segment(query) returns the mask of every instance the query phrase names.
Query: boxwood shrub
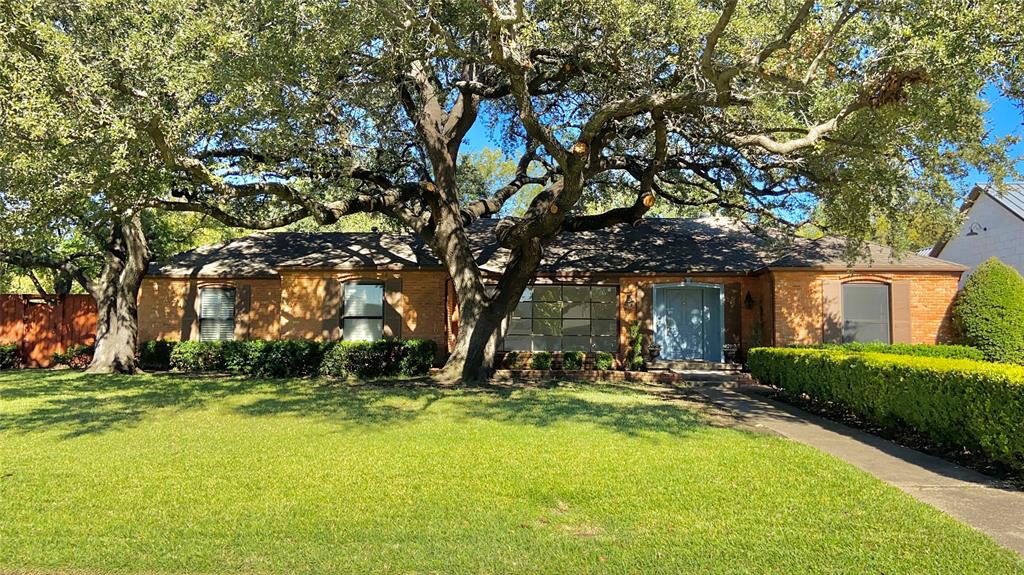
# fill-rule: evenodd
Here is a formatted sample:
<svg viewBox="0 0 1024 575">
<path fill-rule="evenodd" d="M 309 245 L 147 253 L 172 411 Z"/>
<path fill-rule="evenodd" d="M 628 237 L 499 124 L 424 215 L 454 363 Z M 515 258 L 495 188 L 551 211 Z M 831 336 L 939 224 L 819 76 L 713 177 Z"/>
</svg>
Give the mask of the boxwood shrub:
<svg viewBox="0 0 1024 575">
<path fill-rule="evenodd" d="M 564 370 L 581 370 L 584 362 L 584 353 L 579 351 L 567 351 L 562 354 L 562 362 Z"/>
<path fill-rule="evenodd" d="M 612 370 L 614 366 L 614 356 L 611 352 L 598 351 L 595 356 L 595 368 L 598 370 Z"/>
<path fill-rule="evenodd" d="M 985 354 L 979 349 L 964 345 L 897 344 L 886 344 L 878 343 L 815 344 L 807 345 L 792 345 L 793 348 L 834 349 L 857 353 L 858 352 L 866 352 L 917 356 L 936 357 L 960 359 L 985 360 Z"/>
<path fill-rule="evenodd" d="M 144 370 L 167 370 L 171 368 L 171 354 L 175 346 L 178 342 L 174 341 L 158 340 L 155 340 L 142 343 L 139 347 L 138 359 L 140 367 Z"/>
<path fill-rule="evenodd" d="M 353 376 L 362 379 L 389 377 L 400 375 L 403 343 L 399 340 L 380 340 L 372 342 L 354 341 L 338 341 L 325 356 L 319 372 L 323 375 L 341 377 Z"/>
<path fill-rule="evenodd" d="M 18 366 L 17 348 L 19 347 L 15 344 L 2 344 L 0 347 L 0 370 L 7 369 L 12 369 Z"/>
<path fill-rule="evenodd" d="M 866 419 L 892 430 L 907 428 L 950 450 L 964 447 L 1020 470 L 1024 470 L 1024 367 L 967 360 L 872 353 L 853 353 L 832 349 L 755 348 L 749 352 L 748 365 L 752 374 L 761 382 L 780 387 L 788 394 L 805 394 L 813 399 L 835 402 Z"/>
<path fill-rule="evenodd" d="M 302 340 L 245 340 L 241 341 L 200 342 L 149 341 L 140 346 L 140 361 L 145 369 L 173 369 L 190 372 L 216 371 L 261 377 L 297 377 L 315 375 L 344 377 L 353 376 L 364 379 L 384 377 L 425 375 L 433 363 L 438 345 L 432 340 L 383 340 L 372 342 L 321 342 Z"/>
<path fill-rule="evenodd" d="M 533 352 L 531 358 L 531 368 L 535 370 L 547 370 L 551 369 L 553 361 L 553 356 L 551 352 L 543 351 L 539 351 L 537 352 Z"/>
<path fill-rule="evenodd" d="M 223 342 L 182 341 L 176 344 L 170 354 L 170 367 L 179 371 L 194 372 L 214 371 L 221 372 L 227 370 L 223 349 Z"/>
<path fill-rule="evenodd" d="M 1024 278 L 1013 268 L 993 257 L 976 268 L 965 284 L 954 303 L 953 316 L 955 324 L 964 342 L 981 349 L 990 361 L 1024 364 Z"/>
</svg>

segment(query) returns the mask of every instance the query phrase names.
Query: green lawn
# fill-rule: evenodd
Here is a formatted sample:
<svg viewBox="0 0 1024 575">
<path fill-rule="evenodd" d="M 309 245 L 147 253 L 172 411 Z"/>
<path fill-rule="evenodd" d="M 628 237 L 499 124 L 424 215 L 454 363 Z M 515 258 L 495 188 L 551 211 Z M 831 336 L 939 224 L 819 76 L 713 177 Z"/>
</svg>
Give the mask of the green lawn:
<svg viewBox="0 0 1024 575">
<path fill-rule="evenodd" d="M 356 387 L 297 380 L 275 381 L 164 376 L 125 378 L 42 371 L 0 373 L 0 571 L 252 573 L 537 573 L 715 572 L 720 573 L 1021 573 L 1024 563 L 983 536 L 849 466 L 812 449 L 781 439 L 712 425 L 693 405 L 611 385 L 582 385 L 518 390 Z"/>
</svg>

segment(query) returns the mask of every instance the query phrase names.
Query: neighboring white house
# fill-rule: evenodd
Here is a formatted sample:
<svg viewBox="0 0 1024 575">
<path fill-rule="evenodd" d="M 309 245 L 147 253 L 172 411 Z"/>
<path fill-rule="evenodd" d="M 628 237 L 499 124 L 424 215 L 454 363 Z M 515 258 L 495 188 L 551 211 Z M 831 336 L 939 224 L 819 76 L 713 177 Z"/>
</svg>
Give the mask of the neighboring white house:
<svg viewBox="0 0 1024 575">
<path fill-rule="evenodd" d="M 947 242 L 937 244 L 930 252 L 931 256 L 969 266 L 972 272 L 977 265 L 994 256 L 1024 274 L 1024 183 L 1005 184 L 1001 192 L 992 186 L 980 185 L 975 187 L 966 200 L 961 210 L 966 216 L 959 233 Z M 961 286 L 971 272 L 969 270 L 961 280 Z"/>
</svg>

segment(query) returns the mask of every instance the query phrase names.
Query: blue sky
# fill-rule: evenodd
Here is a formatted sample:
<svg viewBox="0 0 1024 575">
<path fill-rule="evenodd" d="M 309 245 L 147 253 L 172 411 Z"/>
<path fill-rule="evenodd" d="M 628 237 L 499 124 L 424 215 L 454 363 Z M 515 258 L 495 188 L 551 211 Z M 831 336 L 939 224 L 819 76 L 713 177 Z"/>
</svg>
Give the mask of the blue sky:
<svg viewBox="0 0 1024 575">
<path fill-rule="evenodd" d="M 989 103 L 991 107 L 986 114 L 986 118 L 990 131 L 990 137 L 996 138 L 1011 135 L 1017 136 L 1024 140 L 1024 128 L 1021 110 L 1010 100 L 1006 98 L 994 87 L 990 87 L 985 94 L 985 98 Z M 1024 143 L 1019 143 L 1011 149 L 1011 155 L 1017 158 L 1017 167 L 1019 171 L 1024 171 Z M 979 183 L 987 180 L 984 174 L 974 173 L 970 179 L 971 183 Z"/>
</svg>

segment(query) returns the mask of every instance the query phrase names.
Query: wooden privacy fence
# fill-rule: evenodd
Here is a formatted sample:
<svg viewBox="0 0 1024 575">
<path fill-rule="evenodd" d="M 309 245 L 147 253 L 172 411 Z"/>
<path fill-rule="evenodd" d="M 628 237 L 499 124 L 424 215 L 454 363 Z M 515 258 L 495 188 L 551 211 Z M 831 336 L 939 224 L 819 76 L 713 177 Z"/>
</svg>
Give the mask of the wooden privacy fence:
<svg viewBox="0 0 1024 575">
<path fill-rule="evenodd" d="M 44 296 L 15 294 L 0 294 L 0 343 L 18 345 L 19 359 L 23 367 L 48 367 L 52 365 L 52 357 L 56 353 L 65 351 L 70 345 L 92 344 L 95 339 L 97 316 L 95 300 L 89 295 Z"/>
</svg>

